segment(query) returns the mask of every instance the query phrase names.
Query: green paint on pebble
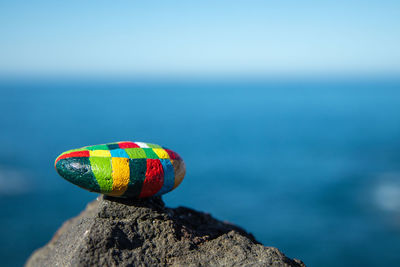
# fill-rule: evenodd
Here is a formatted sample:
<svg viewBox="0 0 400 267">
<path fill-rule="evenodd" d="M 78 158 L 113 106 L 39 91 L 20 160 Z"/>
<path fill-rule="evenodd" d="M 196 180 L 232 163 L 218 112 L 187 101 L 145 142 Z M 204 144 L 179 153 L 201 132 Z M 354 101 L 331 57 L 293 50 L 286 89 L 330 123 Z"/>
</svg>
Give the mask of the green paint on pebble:
<svg viewBox="0 0 400 267">
<path fill-rule="evenodd" d="M 91 164 L 90 166 L 89 158 L 85 157 L 75 157 L 69 158 L 59 160 L 56 165 L 56 169 L 59 174 L 64 178 L 74 184 L 82 188 L 89 190 L 89 191 L 100 192 L 100 187 L 92 171 Z"/>
<path fill-rule="evenodd" d="M 83 151 L 88 149 L 85 148 L 81 148 L 77 149 L 74 149 L 63 152 L 60 156 L 64 155 L 65 154 L 78 151 Z"/>
<path fill-rule="evenodd" d="M 104 194 L 106 194 L 112 191 L 113 180 L 112 179 L 112 161 L 110 157 L 89 157 L 92 170 L 93 173 L 100 187 L 100 192 Z"/>
<path fill-rule="evenodd" d="M 156 144 L 146 143 L 149 148 L 162 148 L 162 147 Z"/>
<path fill-rule="evenodd" d="M 143 149 L 145 152 L 147 158 L 152 159 L 159 159 L 158 155 L 154 152 L 152 148 L 143 148 Z"/>
<path fill-rule="evenodd" d="M 108 146 L 105 144 L 101 144 L 103 145 L 99 145 L 89 146 L 84 149 L 91 150 L 109 150 Z"/>
<path fill-rule="evenodd" d="M 128 155 L 131 159 L 141 159 L 146 158 L 146 154 L 144 150 L 141 148 L 126 148 L 125 150 Z"/>
<path fill-rule="evenodd" d="M 129 197 L 136 197 L 140 195 L 143 184 L 145 178 L 147 167 L 147 161 L 144 157 L 140 159 L 129 159 L 130 179 L 128 185 L 128 187 L 124 194 L 124 196 Z"/>
</svg>

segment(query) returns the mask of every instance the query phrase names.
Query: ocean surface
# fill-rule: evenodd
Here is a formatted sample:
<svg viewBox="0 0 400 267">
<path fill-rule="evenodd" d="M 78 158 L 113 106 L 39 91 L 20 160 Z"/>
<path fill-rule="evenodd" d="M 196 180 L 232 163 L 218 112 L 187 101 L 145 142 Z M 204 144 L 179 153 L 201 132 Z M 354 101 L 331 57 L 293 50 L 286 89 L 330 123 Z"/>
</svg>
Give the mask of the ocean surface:
<svg viewBox="0 0 400 267">
<path fill-rule="evenodd" d="M 168 207 L 185 206 L 210 213 L 217 218 L 237 224 L 253 234 L 264 245 L 277 247 L 289 257 L 301 259 L 309 266 L 397 266 L 400 258 L 400 80 L 392 79 L 346 79 L 254 80 L 127 80 L 123 81 L 99 79 L 0 80 L 0 252 L 1 266 L 21 266 L 34 250 L 46 244 L 64 221 L 76 215 L 97 195 L 80 189 L 59 177 L 54 169 L 54 160 L 63 151 L 81 146 L 126 140 L 152 142 L 169 147 L 181 154 L 187 164 L 187 175 L 179 188 L 163 197 Z"/>
</svg>

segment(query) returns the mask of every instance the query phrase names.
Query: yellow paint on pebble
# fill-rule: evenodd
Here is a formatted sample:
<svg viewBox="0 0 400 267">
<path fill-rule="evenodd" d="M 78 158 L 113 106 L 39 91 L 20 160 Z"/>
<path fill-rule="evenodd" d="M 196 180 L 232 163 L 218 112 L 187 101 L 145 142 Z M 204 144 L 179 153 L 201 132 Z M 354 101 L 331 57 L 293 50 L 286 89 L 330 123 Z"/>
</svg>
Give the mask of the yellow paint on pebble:
<svg viewBox="0 0 400 267">
<path fill-rule="evenodd" d="M 112 176 L 113 180 L 112 191 L 109 195 L 114 196 L 121 196 L 126 190 L 127 189 L 130 178 L 129 159 L 127 158 L 112 158 Z"/>
<path fill-rule="evenodd" d="M 109 150 L 92 150 L 94 151 L 90 151 L 90 157 L 111 157 L 111 154 Z"/>
<path fill-rule="evenodd" d="M 164 149 L 160 148 L 153 148 L 153 150 L 157 155 L 160 159 L 169 159 L 169 155 L 168 154 Z"/>
<path fill-rule="evenodd" d="M 175 189 L 182 181 L 185 175 L 186 169 L 186 167 L 184 161 L 180 160 L 171 160 L 172 166 L 173 164 L 175 176 L 174 185 L 173 189 Z"/>
</svg>

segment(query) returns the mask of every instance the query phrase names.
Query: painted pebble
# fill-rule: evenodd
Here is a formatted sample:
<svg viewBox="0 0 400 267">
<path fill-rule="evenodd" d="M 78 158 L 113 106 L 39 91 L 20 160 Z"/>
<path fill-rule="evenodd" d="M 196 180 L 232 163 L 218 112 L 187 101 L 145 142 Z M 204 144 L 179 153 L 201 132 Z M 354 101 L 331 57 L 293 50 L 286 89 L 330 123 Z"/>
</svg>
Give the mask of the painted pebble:
<svg viewBox="0 0 400 267">
<path fill-rule="evenodd" d="M 82 148 L 70 150 L 63 153 L 56 159 L 55 166 L 57 173 L 70 182 L 82 188 L 90 191 L 112 196 L 125 198 L 136 197 L 141 198 L 162 195 L 176 188 L 183 180 L 185 173 L 185 164 L 183 160 L 176 152 L 158 145 L 154 144 L 139 142 L 116 142 L 101 145 L 87 146 Z"/>
</svg>

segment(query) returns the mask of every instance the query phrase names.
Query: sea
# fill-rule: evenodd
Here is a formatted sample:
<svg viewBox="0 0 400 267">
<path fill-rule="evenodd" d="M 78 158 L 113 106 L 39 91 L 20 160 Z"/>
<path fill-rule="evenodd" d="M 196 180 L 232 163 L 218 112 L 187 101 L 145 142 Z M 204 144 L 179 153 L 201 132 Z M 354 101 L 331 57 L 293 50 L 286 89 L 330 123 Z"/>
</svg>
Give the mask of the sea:
<svg viewBox="0 0 400 267">
<path fill-rule="evenodd" d="M 153 78 L 139 79 L 117 79 L 99 78 L 44 78 L 0 79 L 0 266 L 22 266 L 34 250 L 45 245 L 64 221 L 80 213 L 98 195 L 83 190 L 62 179 L 54 170 L 54 160 L 61 153 L 67 150 L 84 146 L 119 141 L 141 141 L 159 144 L 177 151 L 186 162 L 187 172 L 185 179 L 177 189 L 163 197 L 167 206 L 173 207 L 184 206 L 209 213 L 218 219 L 239 225 L 255 236 L 263 245 L 276 247 L 289 257 L 301 259 L 308 266 L 399 266 L 400 255 L 400 78 L 347 77 L 254 79 L 247 78 L 215 79 L 184 78 L 180 79 Z"/>
</svg>

